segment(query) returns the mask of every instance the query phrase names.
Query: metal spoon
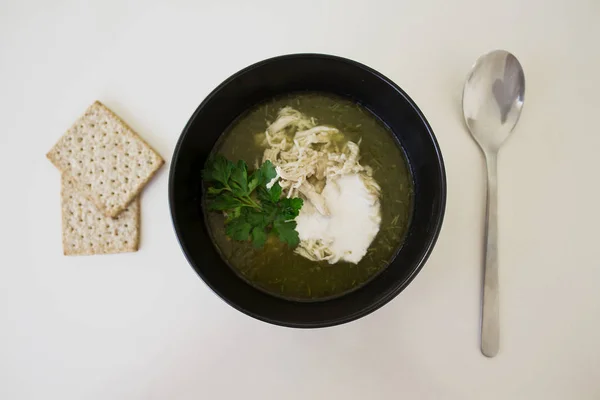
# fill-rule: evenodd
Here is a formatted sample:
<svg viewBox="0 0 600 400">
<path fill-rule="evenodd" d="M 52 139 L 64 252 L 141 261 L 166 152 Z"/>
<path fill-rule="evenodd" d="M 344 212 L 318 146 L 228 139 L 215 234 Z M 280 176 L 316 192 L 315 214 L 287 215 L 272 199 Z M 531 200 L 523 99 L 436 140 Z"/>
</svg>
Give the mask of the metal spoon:
<svg viewBox="0 0 600 400">
<path fill-rule="evenodd" d="M 525 86 L 523 69 L 515 56 L 505 50 L 497 50 L 481 56 L 476 62 L 467 78 L 463 93 L 463 112 L 467 127 L 484 154 L 487 164 L 487 193 L 485 251 L 485 261 L 483 290 L 481 330 L 481 352 L 488 357 L 494 357 L 499 351 L 499 303 L 498 280 L 497 223 L 497 158 L 499 150 L 516 125 L 523 107 Z"/>
</svg>

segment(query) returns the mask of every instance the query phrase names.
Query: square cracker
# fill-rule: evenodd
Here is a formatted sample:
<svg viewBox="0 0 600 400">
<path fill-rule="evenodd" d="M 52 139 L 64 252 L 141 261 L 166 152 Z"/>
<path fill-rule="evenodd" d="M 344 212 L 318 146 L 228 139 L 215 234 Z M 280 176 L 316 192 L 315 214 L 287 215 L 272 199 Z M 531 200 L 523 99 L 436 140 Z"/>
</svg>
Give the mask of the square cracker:
<svg viewBox="0 0 600 400">
<path fill-rule="evenodd" d="M 115 218 L 108 217 L 98 210 L 93 203 L 78 192 L 74 181 L 70 178 L 61 177 L 61 198 L 63 241 L 63 250 L 65 255 L 82 255 L 105 254 L 128 252 L 134 252 L 138 250 L 140 233 L 140 201 L 138 196 L 121 214 Z"/>
<path fill-rule="evenodd" d="M 87 110 L 59 140 L 47 155 L 48 159 L 61 171 L 64 177 L 72 179 L 78 191 L 93 202 L 106 216 L 114 217 L 124 210 L 133 199 L 137 197 L 149 180 L 164 163 L 163 159 L 137 134 L 117 116 L 97 100 Z"/>
</svg>

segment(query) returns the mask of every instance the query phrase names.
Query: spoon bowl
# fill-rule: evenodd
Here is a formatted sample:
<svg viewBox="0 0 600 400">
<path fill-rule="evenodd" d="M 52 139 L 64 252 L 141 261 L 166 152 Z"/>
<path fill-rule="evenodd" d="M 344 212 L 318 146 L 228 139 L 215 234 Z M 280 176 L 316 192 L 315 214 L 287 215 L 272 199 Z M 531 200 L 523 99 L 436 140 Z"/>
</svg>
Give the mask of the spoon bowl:
<svg viewBox="0 0 600 400">
<path fill-rule="evenodd" d="M 499 293 L 498 284 L 497 213 L 497 155 L 502 145 L 513 131 L 520 117 L 524 100 L 525 84 L 523 68 L 515 56 L 505 50 L 494 50 L 478 59 L 467 78 L 463 93 L 463 110 L 466 126 L 484 154 L 487 167 L 487 190 L 485 250 L 481 329 L 481 351 L 485 356 L 493 357 L 499 352 Z"/>
<path fill-rule="evenodd" d="M 514 129 L 521 114 L 524 100 L 525 84 L 523 69 L 517 58 L 509 52 L 502 50 L 496 50 L 479 57 L 466 80 L 463 93 L 463 110 L 465 122 L 470 132 L 484 152 L 489 151 L 498 151 Z"/>
</svg>

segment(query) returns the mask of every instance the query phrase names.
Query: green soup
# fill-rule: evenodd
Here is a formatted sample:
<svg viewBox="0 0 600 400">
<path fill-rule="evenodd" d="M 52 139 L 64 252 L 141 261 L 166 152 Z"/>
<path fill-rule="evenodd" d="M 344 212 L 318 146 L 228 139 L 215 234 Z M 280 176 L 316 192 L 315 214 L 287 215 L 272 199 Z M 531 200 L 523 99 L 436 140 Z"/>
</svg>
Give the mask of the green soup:
<svg viewBox="0 0 600 400">
<path fill-rule="evenodd" d="M 335 264 L 311 261 L 295 253 L 292 249 L 272 236 L 263 248 L 257 250 L 248 242 L 234 241 L 225 235 L 224 218 L 221 213 L 207 213 L 207 219 L 212 238 L 223 258 L 237 273 L 257 288 L 279 297 L 302 301 L 321 300 L 341 295 L 366 283 L 389 264 L 404 240 L 413 209 L 413 182 L 405 155 L 393 135 L 381 121 L 365 108 L 347 99 L 329 94 L 306 92 L 277 97 L 248 111 L 232 124 L 219 140 L 214 150 L 233 161 L 243 159 L 252 168 L 261 158 L 265 149 L 255 142 L 255 134 L 265 131 L 267 124 L 275 120 L 280 109 L 286 106 L 291 106 L 309 117 L 314 117 L 318 124 L 334 126 L 344 133 L 348 140 L 357 142 L 362 138 L 360 146 L 360 163 L 373 168 L 373 177 L 381 187 L 381 223 L 379 232 L 362 260 L 357 264 L 339 262 Z"/>
</svg>

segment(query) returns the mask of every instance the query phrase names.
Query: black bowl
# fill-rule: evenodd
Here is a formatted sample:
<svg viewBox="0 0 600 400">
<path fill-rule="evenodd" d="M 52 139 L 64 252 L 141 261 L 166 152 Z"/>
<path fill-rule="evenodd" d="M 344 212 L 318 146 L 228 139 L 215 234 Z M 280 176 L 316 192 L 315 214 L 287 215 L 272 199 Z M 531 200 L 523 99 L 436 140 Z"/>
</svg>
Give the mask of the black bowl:
<svg viewBox="0 0 600 400">
<path fill-rule="evenodd" d="M 344 323 L 366 315 L 388 302 L 408 285 L 425 263 L 437 239 L 443 219 L 446 197 L 445 172 L 441 153 L 433 133 L 423 114 L 405 92 L 387 78 L 370 68 L 353 61 L 328 55 L 298 54 L 278 57 L 259 62 L 235 74 L 220 85 L 200 104 L 183 131 L 174 152 L 170 173 L 169 196 L 172 219 L 181 246 L 190 264 L 209 287 L 233 307 L 257 319 L 284 326 L 307 328 L 329 326 Z M 404 244 L 391 264 L 363 287 L 340 297 L 322 302 L 294 302 L 275 297 L 258 290 L 240 278 L 222 259 L 213 244 L 206 226 L 201 205 L 201 170 L 218 138 L 236 118 L 255 105 L 278 95 L 296 91 L 314 91 L 329 92 L 347 97 L 367 107 L 392 130 L 407 154 L 415 185 L 414 209 L 411 223 Z"/>
</svg>

